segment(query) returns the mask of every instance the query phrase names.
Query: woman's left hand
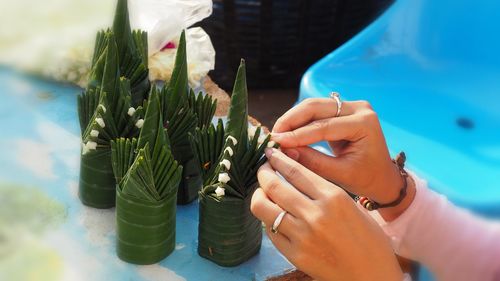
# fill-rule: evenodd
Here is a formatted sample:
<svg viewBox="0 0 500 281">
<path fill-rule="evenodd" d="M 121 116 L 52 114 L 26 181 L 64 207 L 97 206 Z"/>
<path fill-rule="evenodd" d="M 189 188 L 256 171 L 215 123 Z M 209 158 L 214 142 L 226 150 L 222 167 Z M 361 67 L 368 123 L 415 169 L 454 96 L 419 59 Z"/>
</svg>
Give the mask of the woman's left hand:
<svg viewBox="0 0 500 281">
<path fill-rule="evenodd" d="M 251 209 L 254 215 L 265 223 L 268 236 L 274 244 L 296 267 L 318 280 L 403 280 L 403 276 L 387 237 L 378 226 L 342 189 L 323 179 L 276 149 L 267 149 L 266 154 L 269 161 L 258 170 L 258 178 L 261 188 L 257 189 L 252 198 Z M 283 210 L 287 211 L 278 229 L 279 233 L 272 233 L 270 229 L 276 218 Z M 286 181 L 278 175 L 276 171 L 283 176 Z"/>
</svg>

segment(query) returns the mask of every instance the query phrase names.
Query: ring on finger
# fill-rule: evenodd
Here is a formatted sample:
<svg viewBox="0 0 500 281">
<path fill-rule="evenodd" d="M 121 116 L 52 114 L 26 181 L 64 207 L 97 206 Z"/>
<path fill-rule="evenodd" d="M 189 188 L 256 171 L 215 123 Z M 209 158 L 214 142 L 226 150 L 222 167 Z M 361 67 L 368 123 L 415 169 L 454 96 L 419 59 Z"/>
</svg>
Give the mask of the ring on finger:
<svg viewBox="0 0 500 281">
<path fill-rule="evenodd" d="M 282 211 L 276 218 L 272 226 L 271 231 L 272 233 L 277 234 L 278 232 L 278 228 L 282 221 L 284 217 L 287 213 L 287 211 Z"/>
<path fill-rule="evenodd" d="M 337 105 L 337 111 L 335 117 L 339 117 L 341 113 L 342 106 L 342 102 L 340 98 L 340 94 L 337 92 L 331 92 L 330 94 L 330 98 L 334 99 L 336 101 Z"/>
</svg>

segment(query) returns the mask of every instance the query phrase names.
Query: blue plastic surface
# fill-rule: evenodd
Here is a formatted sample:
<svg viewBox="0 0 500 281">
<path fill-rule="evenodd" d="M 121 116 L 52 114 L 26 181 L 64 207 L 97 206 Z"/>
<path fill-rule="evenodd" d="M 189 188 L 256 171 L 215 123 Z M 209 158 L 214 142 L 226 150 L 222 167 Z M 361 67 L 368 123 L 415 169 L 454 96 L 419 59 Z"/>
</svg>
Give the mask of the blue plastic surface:
<svg viewBox="0 0 500 281">
<path fill-rule="evenodd" d="M 299 100 L 311 97 L 325 97 L 332 91 L 339 91 L 346 100 L 368 100 L 379 115 L 390 150 L 394 154 L 402 150 L 407 154 L 410 168 L 429 181 L 430 187 L 446 196 L 454 203 L 489 217 L 500 217 L 500 38 L 498 30 L 500 23 L 500 1 L 401 0 L 396 2 L 378 19 L 350 41 L 315 64 L 306 72 L 302 79 Z"/>
<path fill-rule="evenodd" d="M 18 217 L 20 212 L 24 219 L 28 215 L 40 214 L 41 218 L 30 217 L 25 221 L 17 221 L 14 226 L 0 224 L 0 246 L 14 245 L 14 250 L 0 258 L 0 280 L 23 280 L 5 274 L 1 269 L 10 269 L 12 274 L 23 274 L 41 280 L 165 280 L 174 281 L 191 280 L 202 281 L 265 280 L 269 277 L 279 275 L 294 267 L 280 254 L 265 235 L 260 253 L 239 266 L 228 268 L 221 267 L 197 255 L 198 211 L 198 202 L 177 207 L 176 249 L 170 256 L 155 265 L 137 266 L 120 261 L 115 254 L 115 224 L 114 209 L 100 210 L 83 206 L 77 197 L 80 149 L 80 132 L 76 107 L 76 95 L 82 90 L 76 87 L 43 81 L 0 66 L 0 191 L 13 190 L 8 196 L 0 198 L 1 204 L 0 215 Z M 12 198 L 25 203 L 17 209 L 6 210 L 4 206 L 13 206 Z M 16 233 L 10 235 L 9 229 L 15 229 Z M 34 223 L 37 231 L 32 230 Z M 39 224 L 48 225 L 42 228 Z"/>
</svg>

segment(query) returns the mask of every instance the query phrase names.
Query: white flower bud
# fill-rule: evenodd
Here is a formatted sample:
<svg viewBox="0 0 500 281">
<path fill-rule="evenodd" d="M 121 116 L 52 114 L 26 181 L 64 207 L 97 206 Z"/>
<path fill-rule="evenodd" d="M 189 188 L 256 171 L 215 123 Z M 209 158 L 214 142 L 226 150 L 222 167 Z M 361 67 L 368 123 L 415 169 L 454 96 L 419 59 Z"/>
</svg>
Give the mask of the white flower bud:
<svg viewBox="0 0 500 281">
<path fill-rule="evenodd" d="M 82 142 L 82 155 L 84 155 L 88 153 L 89 152 L 89 148 L 87 147 L 85 143 Z"/>
<path fill-rule="evenodd" d="M 102 110 L 105 114 L 106 112 L 106 108 L 103 106 L 105 105 L 99 104 L 99 106 Z"/>
<path fill-rule="evenodd" d="M 144 120 L 142 119 L 138 119 L 135 125 L 135 126 L 140 129 L 142 128 L 144 124 Z"/>
<path fill-rule="evenodd" d="M 226 183 L 230 181 L 230 177 L 229 177 L 228 173 L 220 173 L 218 177 L 218 181 L 222 183 Z"/>
<path fill-rule="evenodd" d="M 234 153 L 231 147 L 226 147 L 224 151 L 225 154 L 226 150 L 228 152 L 230 156 L 233 156 Z"/>
<path fill-rule="evenodd" d="M 93 137 L 98 137 L 99 133 L 99 131 L 94 129 L 92 131 L 91 129 L 90 135 Z"/>
<path fill-rule="evenodd" d="M 269 141 L 267 145 L 268 148 L 270 148 L 274 147 L 276 143 L 273 141 Z"/>
<path fill-rule="evenodd" d="M 97 146 L 97 143 L 92 141 L 88 141 L 86 145 L 86 147 L 90 150 L 96 150 Z"/>
<path fill-rule="evenodd" d="M 96 118 L 95 120 L 101 128 L 104 128 L 105 126 L 104 120 L 101 118 Z"/>
<path fill-rule="evenodd" d="M 126 113 L 130 116 L 133 116 L 135 114 L 136 110 L 135 108 L 131 107 L 127 110 L 129 111 Z"/>
<path fill-rule="evenodd" d="M 231 166 L 231 162 L 227 159 L 225 159 L 221 161 L 220 164 L 220 165 L 225 166 L 226 169 L 229 170 L 230 170 Z"/>
<path fill-rule="evenodd" d="M 226 138 L 226 142 L 229 138 L 233 143 L 233 145 L 237 145 L 238 142 L 235 137 L 234 137 L 230 135 Z"/>
<path fill-rule="evenodd" d="M 219 197 L 221 197 L 225 195 L 225 189 L 221 187 L 217 187 L 215 190 L 216 195 Z"/>
</svg>

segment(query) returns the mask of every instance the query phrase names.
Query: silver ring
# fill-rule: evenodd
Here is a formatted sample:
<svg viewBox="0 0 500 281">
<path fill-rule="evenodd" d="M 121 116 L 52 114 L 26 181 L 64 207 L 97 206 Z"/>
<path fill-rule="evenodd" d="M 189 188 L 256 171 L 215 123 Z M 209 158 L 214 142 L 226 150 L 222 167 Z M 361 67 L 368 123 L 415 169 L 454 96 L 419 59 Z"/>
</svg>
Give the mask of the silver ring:
<svg viewBox="0 0 500 281">
<path fill-rule="evenodd" d="M 342 106 L 342 102 L 340 98 L 340 94 L 337 92 L 331 92 L 330 94 L 330 98 L 334 99 L 336 101 L 337 105 L 337 111 L 335 117 L 339 117 L 341 113 Z"/>
<path fill-rule="evenodd" d="M 278 228 L 282 221 L 284 217 L 287 213 L 287 211 L 282 211 L 276 218 L 272 226 L 271 231 L 272 233 L 277 234 L 278 232 Z"/>
</svg>

